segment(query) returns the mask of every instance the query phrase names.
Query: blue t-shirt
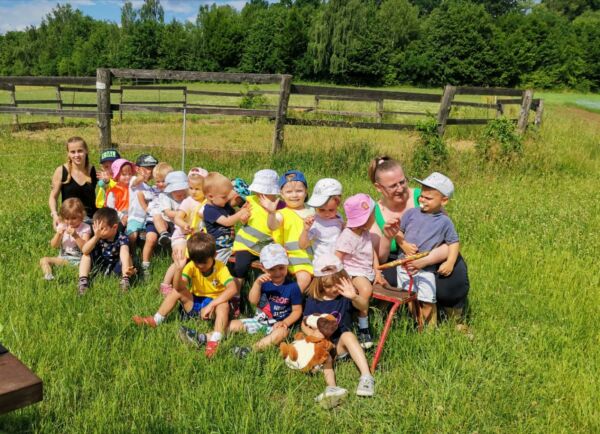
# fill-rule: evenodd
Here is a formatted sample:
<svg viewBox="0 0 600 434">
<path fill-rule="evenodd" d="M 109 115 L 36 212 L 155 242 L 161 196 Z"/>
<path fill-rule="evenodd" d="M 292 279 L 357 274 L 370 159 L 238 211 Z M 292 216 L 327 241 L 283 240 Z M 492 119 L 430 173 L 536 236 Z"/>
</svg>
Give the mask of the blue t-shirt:
<svg viewBox="0 0 600 434">
<path fill-rule="evenodd" d="M 262 284 L 261 291 L 266 297 L 268 301 L 271 315 L 274 320 L 281 321 L 288 317 L 291 314 L 293 305 L 302 305 L 302 295 L 298 285 L 295 281 L 287 280 L 284 283 L 278 286 L 269 281 Z"/>
<path fill-rule="evenodd" d="M 342 333 L 352 330 L 352 314 L 353 306 L 351 300 L 340 295 L 332 300 L 318 300 L 308 296 L 304 309 L 304 316 L 306 317 L 312 314 L 330 314 L 337 318 L 338 328 L 330 338 L 334 342 L 338 340 Z"/>
<path fill-rule="evenodd" d="M 128 236 L 119 231 L 113 240 L 106 240 L 100 239 L 97 243 L 92 253 L 92 255 L 94 262 L 94 266 L 105 268 L 108 270 L 112 270 L 120 261 L 120 250 L 123 245 L 129 245 L 129 240 Z"/>
<path fill-rule="evenodd" d="M 413 208 L 406 211 L 401 219 L 400 229 L 404 234 L 406 242 L 416 244 L 420 252 L 431 250 L 442 244 L 451 244 L 456 243 L 460 240 L 452 222 L 449 217 L 441 212 L 431 214 L 423 212 L 420 208 Z"/>
<path fill-rule="evenodd" d="M 220 207 L 210 204 L 206 204 L 203 213 L 203 218 L 207 232 L 215 238 L 216 242 L 217 250 L 231 248 L 233 244 L 234 236 L 234 226 L 225 226 L 221 225 L 216 222 L 221 216 L 228 217 L 235 214 L 235 210 L 228 204 L 224 207 Z"/>
</svg>

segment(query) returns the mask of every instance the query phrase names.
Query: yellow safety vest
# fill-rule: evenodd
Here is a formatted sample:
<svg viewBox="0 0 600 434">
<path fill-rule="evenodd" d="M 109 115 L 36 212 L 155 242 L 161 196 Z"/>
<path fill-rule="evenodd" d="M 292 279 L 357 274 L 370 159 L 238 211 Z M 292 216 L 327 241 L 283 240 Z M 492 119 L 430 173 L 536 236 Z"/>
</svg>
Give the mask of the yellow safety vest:
<svg viewBox="0 0 600 434">
<path fill-rule="evenodd" d="M 277 211 L 282 215 L 283 221 L 281 226 L 275 235 L 277 241 L 286 249 L 290 264 L 288 269 L 291 273 L 295 273 L 299 271 L 306 271 L 313 275 L 313 268 L 312 264 L 313 254 L 313 250 L 310 246 L 306 249 L 301 249 L 299 245 L 300 236 L 303 230 L 304 221 L 294 210 L 287 208 Z"/>
<path fill-rule="evenodd" d="M 232 252 L 241 251 L 248 251 L 254 255 L 259 256 L 262 247 L 273 242 L 273 231 L 270 230 L 267 223 L 268 219 L 268 212 L 261 206 L 257 196 L 251 195 L 246 198 L 246 202 L 250 204 L 250 217 L 246 225 L 242 226 L 238 231 L 235 237 Z"/>
</svg>

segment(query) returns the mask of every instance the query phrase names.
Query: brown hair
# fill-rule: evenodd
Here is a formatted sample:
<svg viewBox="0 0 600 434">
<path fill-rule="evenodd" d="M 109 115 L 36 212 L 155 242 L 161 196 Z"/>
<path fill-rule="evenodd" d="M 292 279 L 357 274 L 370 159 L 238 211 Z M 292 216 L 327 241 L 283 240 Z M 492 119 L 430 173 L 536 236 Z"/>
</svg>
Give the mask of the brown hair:
<svg viewBox="0 0 600 434">
<path fill-rule="evenodd" d="M 94 222 L 98 221 L 105 224 L 109 226 L 113 226 L 119 224 L 119 218 L 118 214 L 116 210 L 111 208 L 105 207 L 106 208 L 101 208 L 96 211 L 93 216 L 93 220 Z"/>
<path fill-rule="evenodd" d="M 67 198 L 62 204 L 60 209 L 59 214 L 62 219 L 79 217 L 83 220 L 86 216 L 85 208 L 83 204 L 80 199 L 76 198 Z"/>
<path fill-rule="evenodd" d="M 226 188 L 232 191 L 233 187 L 231 180 L 225 176 L 220 173 L 216 172 L 211 172 L 204 178 L 203 191 L 206 196 L 209 192 L 210 193 L 219 188 Z"/>
<path fill-rule="evenodd" d="M 216 243 L 213 236 L 204 232 L 194 233 L 188 240 L 187 243 L 188 256 L 193 262 L 204 263 L 209 259 L 215 257 L 216 253 Z"/>
<path fill-rule="evenodd" d="M 86 174 L 85 183 L 91 183 L 92 181 L 90 176 L 89 155 L 89 151 L 88 146 L 84 139 L 78 136 L 73 136 L 67 140 L 67 144 L 66 146 L 68 152 L 69 145 L 73 143 L 78 143 L 82 144 L 86 152 L 85 167 Z M 68 156 L 67 165 L 68 163 L 67 170 L 67 177 L 63 184 L 68 184 L 71 180 L 72 160 Z"/>
<path fill-rule="evenodd" d="M 161 178 L 165 178 L 167 174 L 173 171 L 173 169 L 171 165 L 165 162 L 160 162 L 153 168 L 152 173 L 154 178 L 156 179 L 157 177 Z"/>
<path fill-rule="evenodd" d="M 307 289 L 307 294 L 311 297 L 318 300 L 322 300 L 324 296 L 324 288 L 334 286 L 341 283 L 343 278 L 350 279 L 349 274 L 344 270 L 342 270 L 326 276 L 320 277 L 314 277 Z"/>
<path fill-rule="evenodd" d="M 370 163 L 368 169 L 368 174 L 370 181 L 374 184 L 379 181 L 378 173 L 384 172 L 399 168 L 402 170 L 401 164 L 396 160 L 386 155 L 375 157 Z"/>
</svg>

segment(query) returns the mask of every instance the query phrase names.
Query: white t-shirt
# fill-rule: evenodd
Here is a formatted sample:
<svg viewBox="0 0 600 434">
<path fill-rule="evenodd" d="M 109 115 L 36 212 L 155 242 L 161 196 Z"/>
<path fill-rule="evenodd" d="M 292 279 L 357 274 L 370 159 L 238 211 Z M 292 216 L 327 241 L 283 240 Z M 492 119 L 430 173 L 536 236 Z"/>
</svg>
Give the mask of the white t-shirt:
<svg viewBox="0 0 600 434">
<path fill-rule="evenodd" d="M 175 201 L 171 196 L 171 195 L 167 193 L 161 192 L 157 200 L 158 204 L 158 213 L 160 213 L 165 221 L 170 222 L 172 221 L 165 213 L 166 210 L 171 210 L 173 211 L 179 209 L 180 202 Z"/>
<path fill-rule="evenodd" d="M 155 215 L 160 213 L 160 208 L 158 198 L 161 191 L 155 186 L 150 186 L 150 193 L 152 196 L 151 200 L 148 201 L 147 216 L 147 222 L 152 222 L 152 217 Z"/>
<path fill-rule="evenodd" d="M 372 281 L 375 279 L 375 271 L 373 268 L 374 252 L 370 232 L 365 230 L 360 236 L 356 234 L 349 228 L 345 228 L 340 235 L 336 243 L 336 250 L 344 253 L 343 264 L 344 268 L 351 277 L 363 276 Z"/>
<path fill-rule="evenodd" d="M 335 254 L 335 248 L 336 242 L 343 229 L 343 220 L 339 215 L 332 219 L 322 219 L 317 215 L 311 228 L 309 229 L 308 236 L 312 243 L 314 255 L 314 260 L 325 254 Z"/>
<path fill-rule="evenodd" d="M 146 220 L 146 216 L 147 212 L 142 207 L 138 198 L 138 192 L 142 192 L 147 204 L 152 200 L 154 196 L 152 192 L 152 188 L 144 182 L 141 183 L 136 186 L 133 185 L 137 177 L 132 177 L 129 186 L 129 206 L 128 210 L 129 220 L 134 220 L 142 223 Z"/>
</svg>

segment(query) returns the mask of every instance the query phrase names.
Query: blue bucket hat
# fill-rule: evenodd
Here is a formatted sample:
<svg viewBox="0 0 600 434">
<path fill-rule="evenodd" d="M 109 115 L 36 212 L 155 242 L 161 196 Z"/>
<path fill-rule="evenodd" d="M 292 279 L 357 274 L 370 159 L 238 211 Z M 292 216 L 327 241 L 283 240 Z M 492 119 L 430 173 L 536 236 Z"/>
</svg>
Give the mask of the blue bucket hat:
<svg viewBox="0 0 600 434">
<path fill-rule="evenodd" d="M 282 175 L 279 180 L 279 188 L 281 189 L 286 183 L 296 181 L 301 182 L 308 188 L 307 182 L 305 176 L 301 171 L 295 170 L 289 170 Z"/>
<path fill-rule="evenodd" d="M 236 193 L 241 197 L 244 202 L 246 201 L 247 196 L 251 195 L 248 184 L 241 178 L 235 178 L 232 182 L 233 188 Z"/>
</svg>

